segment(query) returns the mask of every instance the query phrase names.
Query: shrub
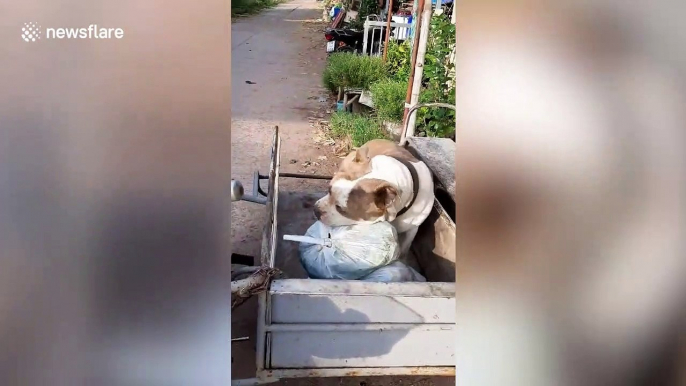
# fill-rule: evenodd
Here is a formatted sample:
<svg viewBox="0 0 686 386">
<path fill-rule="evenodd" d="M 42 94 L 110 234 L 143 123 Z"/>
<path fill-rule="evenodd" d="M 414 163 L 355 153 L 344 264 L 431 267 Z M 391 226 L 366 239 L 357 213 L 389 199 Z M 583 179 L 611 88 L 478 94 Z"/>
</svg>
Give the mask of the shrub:
<svg viewBox="0 0 686 386">
<path fill-rule="evenodd" d="M 454 66 L 449 60 L 449 56 L 454 47 L 455 41 L 455 27 L 445 15 L 432 16 L 423 72 L 422 87 L 419 100 L 420 103 L 441 102 L 455 104 L 455 89 Z M 455 122 L 455 111 L 442 108 L 422 108 L 417 111 L 417 129 L 424 132 L 429 136 L 448 137 L 454 132 Z M 409 39 L 401 44 L 393 43 L 389 44 L 387 56 L 388 68 L 392 78 L 401 81 L 407 82 L 410 74 L 411 49 Z M 374 102 L 376 111 L 384 107 Z"/>
<path fill-rule="evenodd" d="M 417 125 L 418 129 L 425 132 L 427 136 L 446 138 L 451 136 L 455 130 L 455 111 L 453 110 L 441 107 L 432 107 L 430 108 L 420 108 L 417 112 Z M 420 103 L 444 102 L 455 105 L 455 89 L 442 90 L 437 87 L 425 89 L 420 95 Z"/>
<path fill-rule="evenodd" d="M 373 104 L 379 118 L 383 120 L 394 122 L 401 122 L 404 114 L 404 107 L 407 89 L 407 80 L 402 81 L 398 80 L 386 79 L 372 84 L 370 88 Z"/>
<path fill-rule="evenodd" d="M 323 82 L 326 87 L 333 92 L 337 92 L 339 88 L 359 88 L 367 90 L 371 84 L 387 77 L 387 71 L 385 65 L 380 57 L 374 57 L 358 55 L 351 53 L 335 53 L 330 55 L 323 73 Z"/>
<path fill-rule="evenodd" d="M 388 138 L 380 123 L 372 118 L 361 115 L 344 112 L 336 112 L 331 116 L 330 125 L 332 134 L 338 138 L 342 138 L 349 137 L 354 147 L 358 147 L 373 139 Z"/>
<path fill-rule="evenodd" d="M 285 0 L 231 0 L 231 16 L 245 16 L 254 14 L 259 12 L 267 8 L 273 7 L 279 4 Z"/>
<path fill-rule="evenodd" d="M 408 81 L 410 72 L 411 62 L 411 54 L 412 50 L 410 44 L 410 38 L 400 43 L 393 40 L 389 42 L 387 53 L 387 69 L 394 79 Z"/>
</svg>

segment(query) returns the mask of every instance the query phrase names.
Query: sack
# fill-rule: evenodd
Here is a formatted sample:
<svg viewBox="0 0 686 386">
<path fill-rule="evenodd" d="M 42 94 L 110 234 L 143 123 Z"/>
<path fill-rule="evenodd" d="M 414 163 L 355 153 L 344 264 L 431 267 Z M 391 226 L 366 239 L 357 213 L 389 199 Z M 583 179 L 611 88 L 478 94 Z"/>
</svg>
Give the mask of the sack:
<svg viewBox="0 0 686 386">
<path fill-rule="evenodd" d="M 388 265 L 381 267 L 361 279 L 362 281 L 379 282 L 409 282 L 413 281 L 418 282 L 426 282 L 426 279 L 422 275 L 412 268 L 399 261 L 396 261 Z"/>
<path fill-rule="evenodd" d="M 389 222 L 383 222 L 330 228 L 317 220 L 307 231 L 305 237 L 297 236 L 284 236 L 284 239 L 302 242 L 299 247 L 301 263 L 311 278 L 320 279 L 333 279 L 356 280 L 368 275 L 380 267 L 388 264 L 396 260 L 399 254 L 399 249 L 397 231 Z"/>
</svg>

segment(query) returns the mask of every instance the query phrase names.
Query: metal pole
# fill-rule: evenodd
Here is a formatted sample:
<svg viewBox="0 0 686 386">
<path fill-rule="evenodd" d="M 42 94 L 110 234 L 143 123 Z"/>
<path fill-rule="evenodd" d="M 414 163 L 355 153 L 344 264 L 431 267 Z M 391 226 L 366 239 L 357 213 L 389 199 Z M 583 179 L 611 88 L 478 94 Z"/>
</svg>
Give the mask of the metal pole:
<svg viewBox="0 0 686 386">
<path fill-rule="evenodd" d="M 422 10 L 424 6 L 424 0 L 420 0 L 417 8 L 416 9 L 415 20 L 415 25 L 413 31 L 413 40 L 412 49 L 411 66 L 405 102 L 406 106 L 404 110 L 403 124 L 407 124 L 407 116 L 409 108 L 407 106 L 410 102 L 412 90 L 412 86 L 414 82 L 415 64 L 416 64 L 418 47 L 419 37 L 419 30 L 421 27 L 421 23 L 422 19 L 420 15 L 420 10 Z"/>
<path fill-rule="evenodd" d="M 410 105 L 413 106 L 417 104 L 419 100 L 419 96 L 421 89 L 423 71 L 423 67 L 427 46 L 432 9 L 431 0 L 427 1 L 424 1 L 424 6 L 422 10 L 422 17 L 420 33 L 417 49 L 417 57 L 415 65 L 415 71 L 413 79 L 411 96 L 410 99 Z M 407 123 L 408 130 L 413 134 L 416 121 L 416 112 L 412 111 L 413 112 L 408 112 Z"/>
<path fill-rule="evenodd" d="M 366 17 L 363 26 L 364 35 L 363 36 L 363 55 L 366 55 L 367 51 L 368 38 L 369 26 L 369 21 Z M 340 101 L 340 96 L 339 99 Z"/>
<path fill-rule="evenodd" d="M 390 24 L 391 24 L 392 14 L 393 0 L 388 0 L 387 19 L 386 28 L 386 34 L 384 44 L 383 53 L 383 57 L 382 59 L 384 63 L 386 60 L 391 31 Z"/>
</svg>

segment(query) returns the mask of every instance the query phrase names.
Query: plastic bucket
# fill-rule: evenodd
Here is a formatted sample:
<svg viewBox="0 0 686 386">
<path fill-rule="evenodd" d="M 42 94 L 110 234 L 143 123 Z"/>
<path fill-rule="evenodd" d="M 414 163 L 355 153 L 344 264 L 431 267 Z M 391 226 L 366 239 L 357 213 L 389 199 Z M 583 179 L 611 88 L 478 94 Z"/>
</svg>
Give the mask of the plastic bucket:
<svg viewBox="0 0 686 386">
<path fill-rule="evenodd" d="M 337 111 L 344 111 L 345 109 L 344 102 L 342 101 L 338 101 L 337 104 Z"/>
</svg>

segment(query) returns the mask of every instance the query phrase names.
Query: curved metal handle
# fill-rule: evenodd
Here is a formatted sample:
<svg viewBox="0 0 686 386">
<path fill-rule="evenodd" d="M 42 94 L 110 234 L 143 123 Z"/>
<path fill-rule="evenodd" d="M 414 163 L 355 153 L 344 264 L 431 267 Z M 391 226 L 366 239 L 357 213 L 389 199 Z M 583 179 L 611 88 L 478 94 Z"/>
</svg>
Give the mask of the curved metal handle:
<svg viewBox="0 0 686 386">
<path fill-rule="evenodd" d="M 408 125 L 410 121 L 409 117 L 418 109 L 424 107 L 442 107 L 451 109 L 455 111 L 457 106 L 446 103 L 442 103 L 431 103 L 417 104 L 411 107 L 408 111 L 407 118 L 405 121 L 399 144 L 401 146 L 405 145 L 408 137 L 414 137 L 414 126 L 409 133 Z"/>
</svg>

